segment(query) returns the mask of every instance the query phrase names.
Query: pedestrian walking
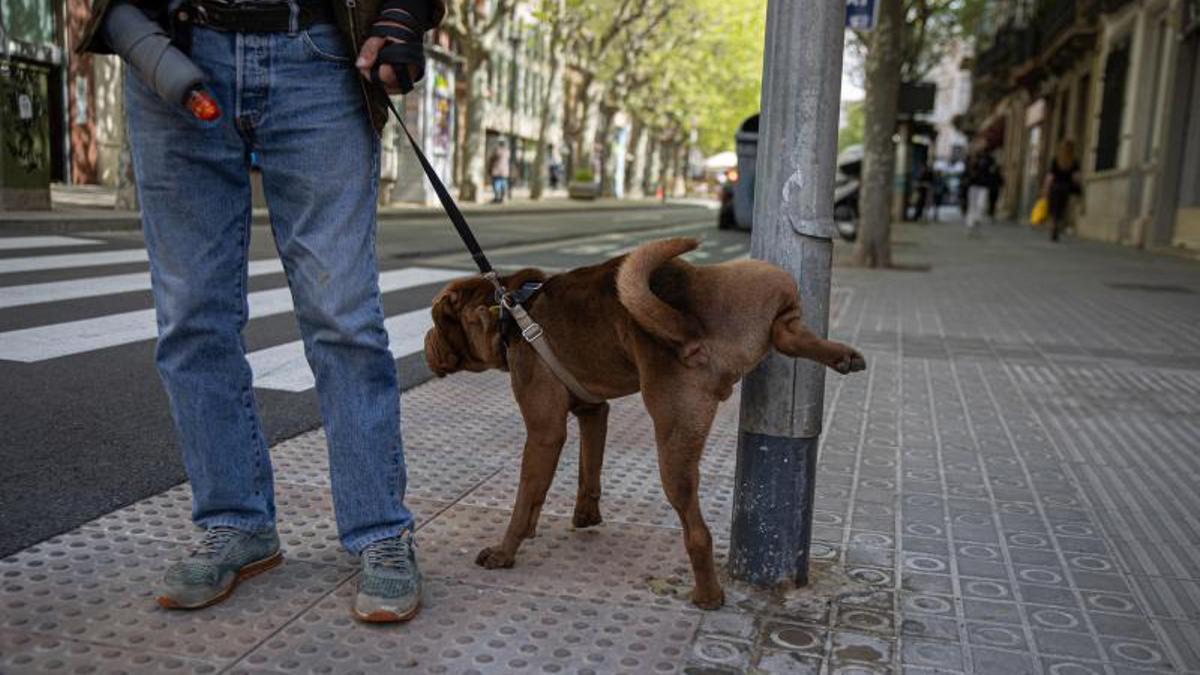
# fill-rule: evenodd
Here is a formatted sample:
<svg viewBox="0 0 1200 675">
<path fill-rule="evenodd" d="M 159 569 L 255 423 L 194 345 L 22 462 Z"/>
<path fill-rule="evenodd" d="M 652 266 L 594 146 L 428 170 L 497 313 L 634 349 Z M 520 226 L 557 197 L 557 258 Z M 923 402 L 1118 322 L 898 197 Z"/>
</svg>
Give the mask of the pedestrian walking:
<svg viewBox="0 0 1200 675">
<path fill-rule="evenodd" d="M 989 219 L 994 221 L 996 207 L 1001 189 L 1004 183 L 1003 176 L 998 163 L 989 155 L 988 160 L 987 173 L 988 207 L 987 212 Z"/>
<path fill-rule="evenodd" d="M 502 203 L 508 196 L 508 186 L 510 174 L 510 154 L 505 139 L 500 139 L 488 160 L 488 172 L 491 178 L 493 194 L 493 203 Z"/>
<path fill-rule="evenodd" d="M 158 601 L 165 608 L 200 609 L 225 599 L 240 581 L 281 562 L 271 461 L 259 418 L 241 332 L 247 321 L 247 264 L 251 222 L 250 153 L 261 171 L 275 243 L 286 270 L 307 358 L 314 374 L 328 446 L 332 497 L 341 544 L 360 559 L 352 615 L 369 622 L 406 620 L 418 612 L 421 579 L 413 546 L 413 516 L 405 505 L 406 474 L 400 427 L 398 379 L 380 301 L 375 244 L 381 130 L 387 119 L 384 89 L 362 81 L 374 72 L 390 93 L 406 93 L 425 71 L 421 34 L 439 24 L 446 10 L 442 0 L 261 0 L 229 3 L 222 0 L 191 0 L 190 6 L 205 24 L 187 25 L 188 12 L 172 13 L 170 33 L 207 77 L 206 87 L 223 115 L 208 121 L 196 120 L 175 102 L 164 101 L 130 69 L 124 94 L 158 327 L 155 361 L 168 397 L 193 495 L 192 519 L 204 531 L 186 559 L 167 568 Z M 108 53 L 105 17 L 121 0 L 96 0 L 80 51 Z M 165 3 L 138 3 L 154 19 L 166 23 Z"/>
<path fill-rule="evenodd" d="M 978 233 L 978 228 L 985 217 L 988 203 L 988 161 L 989 157 L 984 152 L 980 152 L 969 159 L 965 178 L 967 186 L 967 199 L 965 223 L 968 229 L 968 234 L 973 236 Z"/>
<path fill-rule="evenodd" d="M 914 203 L 913 221 L 921 221 L 925 214 L 926 208 L 931 206 L 930 201 L 933 191 L 934 173 L 930 164 L 926 162 L 918 166 L 915 175 L 915 181 L 916 193 Z M 932 208 L 936 211 L 936 205 Z"/>
<path fill-rule="evenodd" d="M 1078 177 L 1079 167 L 1075 155 L 1074 141 L 1067 139 L 1061 142 L 1047 174 L 1043 189 L 1043 196 L 1047 199 L 1049 214 L 1051 220 L 1050 237 L 1051 241 L 1058 241 L 1061 233 L 1068 225 L 1069 214 L 1068 209 L 1071 197 L 1081 193 Z"/>
</svg>

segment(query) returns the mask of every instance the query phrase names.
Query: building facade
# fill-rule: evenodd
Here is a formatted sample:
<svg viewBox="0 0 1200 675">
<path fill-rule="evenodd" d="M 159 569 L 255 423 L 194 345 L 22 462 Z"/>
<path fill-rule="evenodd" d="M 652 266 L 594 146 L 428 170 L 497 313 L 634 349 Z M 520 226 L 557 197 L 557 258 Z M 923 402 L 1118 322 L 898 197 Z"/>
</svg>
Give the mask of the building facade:
<svg viewBox="0 0 1200 675">
<path fill-rule="evenodd" d="M 63 47 L 63 35 L 67 19 L 64 15 L 64 7 L 50 0 L 0 0 L 0 207 L 16 209 L 50 208 L 50 181 L 67 179 L 67 152 L 65 127 L 68 119 L 65 54 Z"/>
<path fill-rule="evenodd" d="M 1200 115 L 1196 79 L 1197 1 L 1191 0 L 1024 0 L 990 5 L 973 68 L 973 97 L 968 119 L 976 148 L 995 153 L 1006 178 L 997 212 L 1011 218 L 1025 220 L 1039 194 L 1054 154 L 1065 141 L 1073 142 L 1080 169 L 1082 196 L 1074 201 L 1072 219 L 1081 237 L 1136 246 L 1200 246 L 1196 217 L 1196 163 L 1189 158 L 1200 153 L 1195 119 Z"/>
</svg>

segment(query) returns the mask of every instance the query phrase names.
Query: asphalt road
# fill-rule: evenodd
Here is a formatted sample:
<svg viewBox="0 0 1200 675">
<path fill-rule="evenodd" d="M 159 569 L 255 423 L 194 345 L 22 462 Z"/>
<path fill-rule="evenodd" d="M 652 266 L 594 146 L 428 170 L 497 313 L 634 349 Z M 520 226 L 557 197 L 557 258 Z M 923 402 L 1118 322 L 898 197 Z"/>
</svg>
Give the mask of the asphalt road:
<svg viewBox="0 0 1200 675">
<path fill-rule="evenodd" d="M 144 250 L 136 232 L 40 238 L 0 236 L 0 516 L 0 557 L 185 481 L 165 396 L 153 365 L 154 327 Z M 747 233 L 717 231 L 714 211 L 696 207 L 667 206 L 632 209 L 472 216 L 474 228 L 498 268 L 532 266 L 561 270 L 606 259 L 650 238 L 683 234 L 703 236 L 704 247 L 691 255 L 699 263 L 744 256 L 750 243 Z M 255 372 L 255 392 L 268 442 L 272 444 L 321 425 L 314 392 L 283 278 L 267 227 L 255 227 L 251 247 L 252 275 L 250 285 L 252 318 L 245 332 L 248 355 Z M 403 388 L 413 387 L 430 377 L 419 351 L 428 318 L 428 303 L 447 278 L 474 270 L 446 219 L 408 219 L 381 223 L 377 246 L 385 283 L 384 306 Z"/>
</svg>

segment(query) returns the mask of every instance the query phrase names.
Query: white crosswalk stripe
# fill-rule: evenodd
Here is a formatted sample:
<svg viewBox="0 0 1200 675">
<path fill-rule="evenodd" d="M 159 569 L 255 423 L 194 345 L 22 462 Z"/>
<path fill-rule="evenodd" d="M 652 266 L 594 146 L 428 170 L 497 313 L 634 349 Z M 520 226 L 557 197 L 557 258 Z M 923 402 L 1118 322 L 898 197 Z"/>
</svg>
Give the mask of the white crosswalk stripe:
<svg viewBox="0 0 1200 675">
<path fill-rule="evenodd" d="M 67 254 L 10 258 L 0 259 L 0 274 L 9 273 L 99 266 L 148 261 L 148 255 L 145 249 L 125 249 L 120 250 L 89 253 Z"/>
<path fill-rule="evenodd" d="M 253 373 L 254 386 L 258 388 L 292 392 L 301 392 L 315 387 L 314 377 L 305 357 L 303 342 L 298 340 L 250 353 L 248 357 Z M 388 318 L 385 323 L 393 356 L 399 358 L 422 350 L 425 333 L 433 326 L 429 308 L 424 308 Z"/>
<path fill-rule="evenodd" d="M 0 360 L 31 363 L 152 339 L 157 335 L 155 311 L 146 309 L 4 332 L 0 334 Z M 441 282 L 464 276 L 462 271 L 431 268 L 414 267 L 380 273 L 380 288 L 383 293 Z M 248 297 L 250 319 L 290 312 L 293 308 L 289 288 L 279 288 L 251 293 Z"/>
<path fill-rule="evenodd" d="M 53 235 L 51 236 L 40 236 L 6 237 L 0 238 L 0 250 L 13 250 L 31 248 L 41 248 L 96 245 L 103 243 L 97 240 Z"/>
<path fill-rule="evenodd" d="M 14 286 L 0 288 L 0 308 L 108 295 L 128 292 L 149 290 L 151 285 L 149 272 L 137 272 L 133 273 Z M 281 272 L 283 268 L 281 262 L 277 259 L 251 261 L 248 265 L 248 275 L 252 277 Z"/>
</svg>

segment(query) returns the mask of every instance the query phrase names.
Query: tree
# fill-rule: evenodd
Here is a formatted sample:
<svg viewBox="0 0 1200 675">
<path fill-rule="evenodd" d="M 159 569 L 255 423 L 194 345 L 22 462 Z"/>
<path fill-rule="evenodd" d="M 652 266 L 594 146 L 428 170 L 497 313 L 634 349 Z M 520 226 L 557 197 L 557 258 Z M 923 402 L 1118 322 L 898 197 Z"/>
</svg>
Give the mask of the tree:
<svg viewBox="0 0 1200 675">
<path fill-rule="evenodd" d="M 548 28 L 547 51 L 549 58 L 549 75 L 547 85 L 542 92 L 538 105 L 539 124 L 534 164 L 530 185 L 531 191 L 531 199 L 537 200 L 542 198 L 544 190 L 544 177 L 547 171 L 548 158 L 547 148 L 549 131 L 555 98 L 555 93 L 560 90 L 559 83 L 562 78 L 564 63 L 562 52 L 567 41 L 567 36 L 574 28 L 578 12 L 569 12 L 567 0 L 542 0 L 537 16 L 540 22 Z M 572 0 L 572 10 L 579 0 Z"/>
<path fill-rule="evenodd" d="M 489 38 L 513 11 L 514 0 L 497 0 L 493 3 L 486 3 L 475 0 L 448 0 L 447 15 L 443 26 L 456 40 L 464 59 L 464 71 L 468 76 L 461 101 L 466 108 L 463 143 L 457 165 L 461 200 L 476 201 L 482 193 L 484 125 L 487 101 L 483 93 L 486 86 L 487 66 L 491 57 Z M 494 11 L 488 13 L 489 4 Z"/>
<path fill-rule="evenodd" d="M 865 64 L 865 79 L 863 160 L 859 215 L 860 222 L 855 254 L 857 264 L 872 267 L 891 267 L 890 232 L 891 228 L 890 197 L 895 158 L 894 135 L 901 72 L 903 65 L 903 13 L 902 0 L 878 0 L 877 21 L 871 36 Z"/>
<path fill-rule="evenodd" d="M 610 51 L 631 26 L 654 12 L 663 3 L 672 0 L 602 0 L 602 1 L 572 3 L 578 28 L 569 36 L 567 47 L 581 74 L 581 79 L 573 97 L 569 101 L 564 118 L 564 134 L 572 146 L 572 155 L 577 166 L 590 167 L 597 129 L 597 107 L 605 92 L 598 92 L 611 70 L 605 71 L 605 65 L 611 65 Z"/>
<path fill-rule="evenodd" d="M 984 0 L 880 0 L 875 30 L 868 34 L 854 33 L 853 46 L 865 52 L 864 147 L 859 234 L 854 257 L 859 264 L 872 267 L 891 266 L 890 237 L 890 206 L 895 164 L 895 144 L 891 141 L 895 130 L 899 83 L 919 81 L 942 58 L 953 43 L 971 34 L 982 15 Z"/>
</svg>

